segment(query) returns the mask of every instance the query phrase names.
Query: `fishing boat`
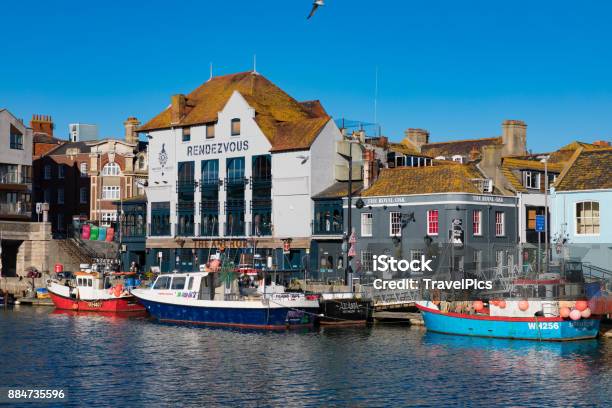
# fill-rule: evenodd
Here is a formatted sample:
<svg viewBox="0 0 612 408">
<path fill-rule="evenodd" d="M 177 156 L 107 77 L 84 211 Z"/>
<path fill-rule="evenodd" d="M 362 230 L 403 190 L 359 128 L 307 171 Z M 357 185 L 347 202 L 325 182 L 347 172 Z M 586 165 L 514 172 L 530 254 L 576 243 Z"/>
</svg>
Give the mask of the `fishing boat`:
<svg viewBox="0 0 612 408">
<path fill-rule="evenodd" d="M 74 274 L 74 279 L 63 281 L 53 279 L 48 282 L 47 290 L 56 308 L 66 310 L 96 312 L 129 313 L 143 313 L 145 309 L 129 291 L 125 278 L 131 273 L 108 273 L 93 271 L 82 271 Z"/>
<path fill-rule="evenodd" d="M 373 307 L 371 300 L 361 298 L 350 292 L 343 293 L 331 292 L 320 294 L 319 324 L 325 326 L 365 325 L 372 321 Z"/>
<path fill-rule="evenodd" d="M 311 327 L 315 322 L 319 307 L 319 303 L 316 297 L 307 296 L 302 293 L 288 292 L 280 285 L 265 285 L 265 279 L 257 282 L 256 286 L 247 288 L 240 281 L 239 275 L 231 268 L 231 272 L 222 272 L 218 260 L 216 266 L 203 268 L 201 272 L 163 274 L 159 275 L 150 289 L 135 289 L 131 292 L 146 308 L 155 319 L 164 322 L 211 326 L 220 326 L 255 329 L 268 329 L 275 330 L 302 327 Z"/>
<path fill-rule="evenodd" d="M 415 304 L 421 312 L 426 327 L 429 331 L 449 334 L 470 336 L 547 341 L 565 341 L 597 338 L 599 330 L 600 320 L 590 316 L 590 312 L 582 303 L 574 302 L 574 308 L 567 307 L 573 302 L 565 302 L 565 307 L 557 302 L 535 300 L 500 300 L 491 302 L 487 305 L 480 301 L 474 301 L 472 307 L 464 308 L 472 310 L 453 311 L 452 304 L 448 307 L 440 307 L 450 305 L 443 302 L 420 301 Z"/>
</svg>

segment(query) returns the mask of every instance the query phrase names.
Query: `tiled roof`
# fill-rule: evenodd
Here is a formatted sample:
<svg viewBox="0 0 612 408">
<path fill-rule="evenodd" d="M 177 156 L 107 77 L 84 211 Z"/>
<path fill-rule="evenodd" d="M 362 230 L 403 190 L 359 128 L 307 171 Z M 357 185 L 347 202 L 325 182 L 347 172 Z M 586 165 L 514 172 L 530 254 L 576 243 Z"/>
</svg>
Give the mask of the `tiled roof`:
<svg viewBox="0 0 612 408">
<path fill-rule="evenodd" d="M 91 149 L 87 142 L 80 141 L 78 142 L 66 142 L 56 148 L 52 150 L 47 153 L 49 155 L 62 155 L 66 154 L 68 149 L 74 148 L 78 148 L 80 153 L 90 153 Z"/>
<path fill-rule="evenodd" d="M 317 194 L 313 196 L 313 199 L 325 199 L 342 198 L 348 196 L 348 182 L 343 181 L 337 182 L 331 186 Z M 353 194 L 356 194 L 363 189 L 363 181 L 353 181 L 352 186 Z"/>
<path fill-rule="evenodd" d="M 255 120 L 276 151 L 308 147 L 314 140 L 322 128 L 330 118 L 318 101 L 298 102 L 263 76 L 252 72 L 244 72 L 224 76 L 214 77 L 187 95 L 185 114 L 178 123 L 171 123 L 172 117 L 170 106 L 141 127 L 138 131 L 147 131 L 166 128 L 198 125 L 217 121 L 217 115 L 223 108 L 234 91 L 239 92 L 256 112 Z"/>
<path fill-rule="evenodd" d="M 545 167 L 550 171 L 559 173 L 563 170 L 564 166 L 563 164 L 555 163 L 549 163 L 545 166 L 545 164 L 539 160 L 530 160 L 518 158 L 510 157 L 504 157 L 502 165 L 504 167 L 520 170 L 532 170 L 545 171 Z"/>
<path fill-rule="evenodd" d="M 604 148 L 588 150 L 580 148 L 576 153 L 568 167 L 556 183 L 556 191 L 563 191 L 586 190 L 597 189 L 612 189 L 612 148 Z"/>
<path fill-rule="evenodd" d="M 472 139 L 455 141 L 432 143 L 425 144 L 421 148 L 422 153 L 432 157 L 444 156 L 448 158 L 452 157 L 454 155 L 469 156 L 471 151 L 475 148 L 480 151 L 483 146 L 492 145 L 497 145 L 502 143 L 501 137 L 493 138 Z"/>
<path fill-rule="evenodd" d="M 569 144 L 562 147 L 557 150 L 550 155 L 549 160 L 550 163 L 555 163 L 566 162 L 570 160 L 575 151 L 581 148 L 584 150 L 590 150 L 599 149 L 602 147 L 595 145 L 578 141 L 574 141 Z"/>
<path fill-rule="evenodd" d="M 479 194 L 481 191 L 476 186 L 472 179 L 484 178 L 472 165 L 450 165 L 438 166 L 434 165 L 425 167 L 400 167 L 392 169 L 383 169 L 379 177 L 370 188 L 361 193 L 363 197 L 374 196 L 407 195 L 416 194 L 446 193 L 446 192 L 469 193 Z"/>
<path fill-rule="evenodd" d="M 413 147 L 403 143 L 395 143 L 389 142 L 388 145 L 389 150 L 406 155 L 411 155 L 423 157 L 429 157 L 431 156 L 425 154 L 418 151 Z"/>
</svg>

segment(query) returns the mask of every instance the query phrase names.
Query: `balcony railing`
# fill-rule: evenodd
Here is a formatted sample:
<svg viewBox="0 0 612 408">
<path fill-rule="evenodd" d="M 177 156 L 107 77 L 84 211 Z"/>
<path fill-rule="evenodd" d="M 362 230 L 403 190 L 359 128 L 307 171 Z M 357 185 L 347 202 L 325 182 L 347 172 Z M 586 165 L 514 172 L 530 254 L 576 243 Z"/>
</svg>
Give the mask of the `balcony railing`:
<svg viewBox="0 0 612 408">
<path fill-rule="evenodd" d="M 218 200 L 203 199 L 200 203 L 200 213 L 213 212 L 218 212 L 219 208 L 219 204 Z"/>
<path fill-rule="evenodd" d="M 270 199 L 262 199 L 254 198 L 251 202 L 251 210 L 256 209 L 270 209 L 272 206 L 272 200 Z"/>
<path fill-rule="evenodd" d="M 0 203 L 0 215 L 10 215 L 29 216 L 31 215 L 32 209 L 31 203 L 27 202 L 15 202 L 13 203 Z"/>
<path fill-rule="evenodd" d="M 230 199 L 225 202 L 225 208 L 226 212 L 234 210 L 235 211 L 244 211 L 245 207 L 245 200 L 242 200 Z"/>
<path fill-rule="evenodd" d="M 193 212 L 195 207 L 193 202 L 183 201 L 179 201 L 176 205 L 177 212 Z"/>
<path fill-rule="evenodd" d="M 243 187 L 250 182 L 244 177 L 226 177 L 224 183 L 227 190 L 227 188 L 236 187 Z"/>
<path fill-rule="evenodd" d="M 272 183 L 271 174 L 270 177 L 251 177 L 250 180 L 250 184 L 251 188 L 263 187 L 267 187 L 271 186 Z"/>
<path fill-rule="evenodd" d="M 196 188 L 197 183 L 193 180 L 177 180 L 176 185 L 176 191 L 179 192 L 194 192 Z"/>
<path fill-rule="evenodd" d="M 205 179 L 201 179 L 199 183 L 200 191 L 207 190 L 215 190 L 219 188 L 219 186 L 223 183 L 217 178 L 203 178 Z"/>
<path fill-rule="evenodd" d="M 328 220 L 318 222 L 314 221 L 312 223 L 312 235 L 342 235 L 344 231 L 343 232 L 343 227 L 342 222 Z"/>
<path fill-rule="evenodd" d="M 213 236 L 218 236 L 219 234 L 219 223 L 220 222 L 217 221 L 213 222 L 201 222 L 200 225 L 200 236 L 206 237 Z"/>
<path fill-rule="evenodd" d="M 146 234 L 146 229 L 142 226 L 123 226 L 122 231 L 123 237 L 144 237 Z"/>
</svg>

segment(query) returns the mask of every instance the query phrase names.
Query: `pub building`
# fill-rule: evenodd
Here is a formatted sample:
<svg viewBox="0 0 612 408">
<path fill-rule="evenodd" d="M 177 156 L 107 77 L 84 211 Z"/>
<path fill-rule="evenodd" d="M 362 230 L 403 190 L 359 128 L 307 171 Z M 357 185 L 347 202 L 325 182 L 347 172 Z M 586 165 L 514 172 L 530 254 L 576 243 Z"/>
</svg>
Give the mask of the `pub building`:
<svg viewBox="0 0 612 408">
<path fill-rule="evenodd" d="M 298 102 L 257 72 L 245 72 L 211 78 L 187 95 L 173 95 L 169 106 L 137 130 L 149 139 L 149 180 L 147 190 L 147 214 L 146 255 L 147 269 L 157 265 L 161 271 L 195 271 L 221 248 L 238 264 L 242 254 L 259 254 L 264 261 L 271 255 L 276 270 L 301 271 L 306 267 L 312 236 L 313 196 L 335 183 L 334 167 L 346 165 L 337 153 L 337 142 L 343 139 L 339 129 L 318 101 Z"/>
<path fill-rule="evenodd" d="M 429 167 L 402 167 L 382 169 L 378 179 L 358 197 L 353 198 L 352 226 L 357 240 L 355 244 L 356 255 L 352 265 L 356 275 L 363 282 L 369 282 L 376 278 L 391 279 L 408 277 L 407 274 L 373 271 L 373 256 L 386 255 L 397 259 L 420 260 L 422 256 L 433 260 L 431 264 L 434 273 L 444 278 L 457 279 L 465 277 L 480 277 L 495 270 L 501 272 L 518 265 L 517 197 L 503 194 L 472 164 L 462 164 L 445 161 L 434 161 Z M 348 210 L 345 198 L 344 211 Z"/>
</svg>

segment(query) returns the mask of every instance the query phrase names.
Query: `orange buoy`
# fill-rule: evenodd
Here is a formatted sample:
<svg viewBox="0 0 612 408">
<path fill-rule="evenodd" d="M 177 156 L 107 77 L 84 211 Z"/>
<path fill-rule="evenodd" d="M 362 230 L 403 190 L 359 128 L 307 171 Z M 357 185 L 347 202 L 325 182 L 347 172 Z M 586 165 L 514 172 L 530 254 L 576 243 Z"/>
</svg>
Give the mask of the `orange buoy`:
<svg viewBox="0 0 612 408">
<path fill-rule="evenodd" d="M 495 300 L 491 300 L 490 303 L 492 305 L 497 306 L 499 305 L 499 301 L 494 299 Z"/>
<path fill-rule="evenodd" d="M 484 307 L 484 305 L 482 301 L 478 300 L 473 302 L 473 307 L 475 311 L 481 311 Z"/>
<path fill-rule="evenodd" d="M 567 307 L 562 307 L 561 309 L 560 307 L 559 313 L 562 318 L 568 318 L 570 315 L 571 310 Z"/>
<path fill-rule="evenodd" d="M 529 302 L 526 300 L 520 300 L 518 306 L 521 311 L 526 311 L 529 307 Z"/>
<path fill-rule="evenodd" d="M 580 311 L 576 309 L 573 309 L 570 313 L 570 318 L 573 320 L 579 320 L 582 316 Z"/>
<path fill-rule="evenodd" d="M 589 318 L 591 315 L 591 309 L 587 307 L 587 308 L 582 311 L 581 312 L 581 317 L 584 318 Z"/>
<path fill-rule="evenodd" d="M 503 300 L 499 300 L 497 305 L 498 305 L 499 308 L 504 309 L 506 306 L 506 301 L 502 299 Z"/>
<path fill-rule="evenodd" d="M 588 302 L 584 300 L 577 300 L 575 304 L 575 309 L 576 309 L 581 312 L 588 308 Z"/>
</svg>

